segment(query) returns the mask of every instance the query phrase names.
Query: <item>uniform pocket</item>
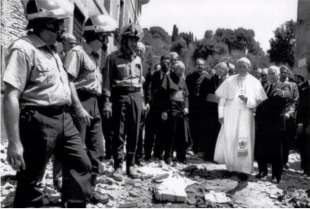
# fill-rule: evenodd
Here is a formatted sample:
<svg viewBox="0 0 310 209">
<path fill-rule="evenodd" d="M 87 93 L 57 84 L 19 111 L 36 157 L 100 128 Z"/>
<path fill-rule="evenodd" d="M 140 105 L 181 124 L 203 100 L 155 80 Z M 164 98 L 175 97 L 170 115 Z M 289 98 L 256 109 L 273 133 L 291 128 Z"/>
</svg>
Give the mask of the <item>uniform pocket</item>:
<svg viewBox="0 0 310 209">
<path fill-rule="evenodd" d="M 130 73 L 129 70 L 130 72 L 129 66 L 125 64 L 121 64 L 117 65 L 117 70 L 116 75 L 117 79 L 122 79 L 126 78 L 125 79 L 129 77 Z"/>
<path fill-rule="evenodd" d="M 35 79 L 42 82 L 46 85 L 51 86 L 49 85 L 53 85 L 57 83 L 57 76 L 59 76 L 59 72 L 56 72 L 54 71 L 58 69 L 54 69 L 48 66 L 48 62 L 46 65 L 44 65 L 41 63 L 40 63 L 36 65 L 36 71 L 35 75 L 36 77 Z"/>
</svg>

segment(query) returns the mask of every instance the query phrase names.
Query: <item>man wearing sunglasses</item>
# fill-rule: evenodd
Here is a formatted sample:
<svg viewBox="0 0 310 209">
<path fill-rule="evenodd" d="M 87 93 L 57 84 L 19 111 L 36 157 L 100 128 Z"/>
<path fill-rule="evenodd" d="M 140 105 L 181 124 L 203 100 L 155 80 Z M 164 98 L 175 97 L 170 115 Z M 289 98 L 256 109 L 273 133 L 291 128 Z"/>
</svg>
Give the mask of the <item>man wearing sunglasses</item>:
<svg viewBox="0 0 310 209">
<path fill-rule="evenodd" d="M 43 207 L 44 197 L 40 183 L 49 159 L 53 153 L 60 159 L 63 167 L 63 174 L 62 199 L 65 207 L 86 207 L 86 202 L 91 193 L 90 181 L 91 177 L 90 173 L 91 163 L 82 145 L 80 135 L 74 124 L 69 110 L 71 105 L 76 105 L 71 99 L 71 91 L 67 75 L 64 69 L 63 64 L 54 46 L 64 30 L 64 19 L 73 15 L 73 5 L 66 0 L 29 0 L 26 9 L 26 15 L 29 21 L 27 35 L 16 41 L 11 45 L 6 68 L 3 79 L 5 84 L 4 107 L 4 117 L 9 141 L 7 159 L 10 164 L 17 172 L 17 185 L 14 203 L 14 207 Z"/>
</svg>

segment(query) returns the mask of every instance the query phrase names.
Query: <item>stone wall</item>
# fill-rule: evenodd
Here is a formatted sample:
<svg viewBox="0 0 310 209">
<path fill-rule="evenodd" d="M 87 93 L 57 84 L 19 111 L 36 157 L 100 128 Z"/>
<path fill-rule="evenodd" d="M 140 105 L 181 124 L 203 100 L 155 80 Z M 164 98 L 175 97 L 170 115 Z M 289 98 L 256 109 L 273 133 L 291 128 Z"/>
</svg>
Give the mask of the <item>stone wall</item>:
<svg viewBox="0 0 310 209">
<path fill-rule="evenodd" d="M 22 3 L 21 0 L 1 0 L 1 44 L 2 46 L 7 48 L 13 41 L 22 36 L 25 34 L 25 30 L 27 23 L 27 21 L 24 14 L 24 8 Z"/>
<path fill-rule="evenodd" d="M 298 5 L 297 30 L 296 28 L 296 62 L 297 68 L 295 69 L 298 73 L 308 77 L 310 80 L 310 38 L 309 40 L 310 34 L 310 1 L 308 0 L 299 0 Z"/>
</svg>

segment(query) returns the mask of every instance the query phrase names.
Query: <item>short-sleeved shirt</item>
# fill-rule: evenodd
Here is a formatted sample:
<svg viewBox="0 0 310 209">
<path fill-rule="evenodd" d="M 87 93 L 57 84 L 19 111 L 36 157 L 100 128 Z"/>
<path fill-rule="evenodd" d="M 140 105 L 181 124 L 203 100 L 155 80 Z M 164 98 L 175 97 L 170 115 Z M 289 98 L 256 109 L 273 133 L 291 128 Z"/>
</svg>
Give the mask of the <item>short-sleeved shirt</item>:
<svg viewBox="0 0 310 209">
<path fill-rule="evenodd" d="M 105 69 L 103 73 L 103 94 L 106 96 L 111 96 L 111 89 L 119 87 L 131 87 L 142 88 L 142 74 L 143 72 L 141 58 L 134 55 L 130 56 L 120 50 L 115 52 L 108 56 Z"/>
<path fill-rule="evenodd" d="M 74 47 L 67 53 L 64 64 L 66 70 L 74 79 L 75 86 L 77 90 L 82 90 L 95 95 L 101 95 L 102 91 L 102 75 L 100 71 L 100 62 L 99 55 L 91 54 L 91 50 L 85 49 L 79 45 Z"/>
<path fill-rule="evenodd" d="M 20 102 L 21 106 L 46 106 L 67 105 L 71 105 L 71 94 L 67 74 L 63 68 L 63 64 L 59 56 L 55 50 L 47 46 L 46 43 L 34 34 L 30 34 L 27 36 L 23 37 L 12 44 L 9 48 L 10 52 L 8 56 L 6 70 L 4 74 L 3 81 L 8 84 L 21 91 Z"/>
</svg>

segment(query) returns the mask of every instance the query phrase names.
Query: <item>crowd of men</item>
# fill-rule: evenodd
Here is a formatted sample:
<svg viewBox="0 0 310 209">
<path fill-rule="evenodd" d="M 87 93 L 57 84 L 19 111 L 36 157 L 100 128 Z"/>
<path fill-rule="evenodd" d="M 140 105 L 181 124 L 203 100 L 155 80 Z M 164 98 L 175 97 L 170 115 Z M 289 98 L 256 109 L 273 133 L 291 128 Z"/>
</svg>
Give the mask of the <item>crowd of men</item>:
<svg viewBox="0 0 310 209">
<path fill-rule="evenodd" d="M 118 28 L 114 21 L 103 15 L 96 15 L 89 17 L 84 26 L 83 38 L 85 43 L 79 43 L 72 34 L 63 34 L 64 19 L 73 14 L 70 6 L 55 0 L 29 0 L 26 9 L 26 14 L 29 21 L 27 35 L 16 41 L 11 45 L 3 80 L 5 84 L 4 105 L 4 118 L 9 142 L 8 147 L 8 161 L 17 172 L 17 185 L 14 207 L 41 207 L 45 201 L 40 186 L 48 161 L 53 155 L 54 179 L 55 187 L 61 191 L 63 207 L 86 207 L 86 203 L 90 201 L 106 203 L 109 197 L 100 195 L 94 191 L 97 177 L 104 172 L 103 161 L 113 159 L 115 180 L 122 181 L 124 176 L 122 166 L 126 161 L 126 174 L 131 178 L 141 178 L 137 167 L 152 160 L 163 161 L 169 165 L 176 161 L 186 164 L 188 155 L 191 151 L 206 160 L 226 164 L 228 170 L 238 172 L 241 180 L 246 181 L 253 168 L 253 160 L 257 160 L 259 168 L 258 178 L 267 178 L 267 163 L 272 164 L 272 178 L 276 183 L 280 182 L 283 167 L 287 167 L 289 151 L 298 138 L 303 170 L 306 176 L 310 177 L 310 82 L 297 74 L 295 79 L 289 76 L 291 71 L 285 66 L 271 66 L 254 74 L 250 60 L 244 57 L 234 64 L 220 61 L 213 69 L 207 68 L 205 59 L 199 58 L 195 60 L 195 68 L 187 75 L 186 67 L 175 52 L 162 55 L 159 63 L 149 70 L 143 69 L 145 46 L 140 42 L 142 33 L 141 28 L 134 24 L 130 24 L 121 29 L 120 49 L 106 57 L 104 65 L 102 53 L 106 50 L 107 38 Z M 55 47 L 55 42 L 62 42 L 64 51 L 59 54 Z"/>
</svg>

